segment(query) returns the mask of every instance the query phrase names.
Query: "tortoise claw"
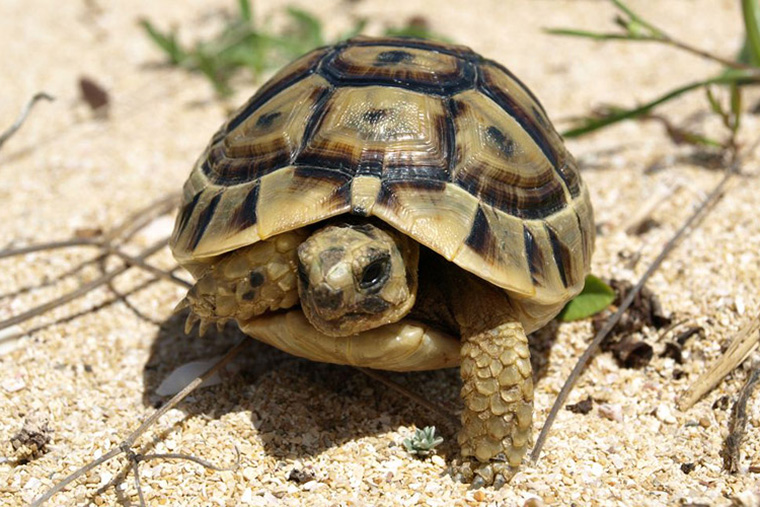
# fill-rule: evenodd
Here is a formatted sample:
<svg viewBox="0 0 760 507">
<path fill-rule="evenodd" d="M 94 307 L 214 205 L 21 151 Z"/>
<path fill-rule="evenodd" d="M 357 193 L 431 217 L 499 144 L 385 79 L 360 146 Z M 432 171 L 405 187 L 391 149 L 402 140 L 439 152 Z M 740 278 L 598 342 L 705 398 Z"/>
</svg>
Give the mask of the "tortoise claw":
<svg viewBox="0 0 760 507">
<path fill-rule="evenodd" d="M 177 303 L 177 304 L 172 311 L 173 316 L 174 315 L 189 307 L 190 306 L 190 302 L 188 301 L 187 297 L 185 297 Z"/>
<path fill-rule="evenodd" d="M 194 326 L 200 319 L 197 315 L 191 312 L 192 313 L 189 313 L 187 318 L 185 324 L 184 330 L 185 334 L 189 334 L 192 330 Z"/>
</svg>

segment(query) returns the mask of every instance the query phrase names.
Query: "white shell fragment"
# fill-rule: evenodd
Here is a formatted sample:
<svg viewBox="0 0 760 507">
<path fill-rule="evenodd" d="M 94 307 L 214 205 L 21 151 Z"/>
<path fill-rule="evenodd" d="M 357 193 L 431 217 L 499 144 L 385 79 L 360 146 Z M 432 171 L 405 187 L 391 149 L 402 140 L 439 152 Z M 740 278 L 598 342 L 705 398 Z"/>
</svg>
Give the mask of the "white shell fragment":
<svg viewBox="0 0 760 507">
<path fill-rule="evenodd" d="M 177 368 L 173 371 L 164 379 L 156 390 L 156 394 L 160 396 L 172 396 L 179 392 L 197 377 L 203 374 L 212 367 L 220 360 L 222 356 L 217 356 L 208 359 L 189 362 Z M 200 385 L 199 388 L 207 387 L 219 384 L 223 381 L 219 374 L 216 373 Z M 226 367 L 229 372 L 230 365 Z"/>
</svg>

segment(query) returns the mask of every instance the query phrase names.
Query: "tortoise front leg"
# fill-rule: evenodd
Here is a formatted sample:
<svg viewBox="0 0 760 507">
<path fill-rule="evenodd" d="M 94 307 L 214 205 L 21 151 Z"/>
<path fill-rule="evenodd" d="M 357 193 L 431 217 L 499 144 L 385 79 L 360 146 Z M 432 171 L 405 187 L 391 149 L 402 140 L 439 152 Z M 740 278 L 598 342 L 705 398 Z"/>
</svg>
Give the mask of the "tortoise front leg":
<svg viewBox="0 0 760 507">
<path fill-rule="evenodd" d="M 458 436 L 462 456 L 467 460 L 460 470 L 465 480 L 471 481 L 473 487 L 492 485 L 498 488 L 513 476 L 521 462 L 531 439 L 533 400 L 533 386 L 528 341 L 521 324 L 517 322 L 508 322 L 482 332 L 463 337 L 460 368 L 463 385 L 461 393 L 464 404 L 462 415 L 462 427 Z"/>
<path fill-rule="evenodd" d="M 461 395 L 463 400 L 462 425 L 458 438 L 464 463 L 452 471 L 455 477 L 472 483 L 474 487 L 489 485 L 500 486 L 514 475 L 530 443 L 532 426 L 533 383 L 527 336 L 518 316 L 524 315 L 505 291 L 436 257 L 428 259 L 421 267 L 432 272 L 421 272 L 420 280 L 428 280 L 429 286 L 421 285 L 418 305 L 429 307 L 424 315 L 431 314 L 457 328 L 461 339 L 461 355 L 460 368 L 463 384 Z M 446 303 L 436 306 L 438 300 Z"/>
</svg>

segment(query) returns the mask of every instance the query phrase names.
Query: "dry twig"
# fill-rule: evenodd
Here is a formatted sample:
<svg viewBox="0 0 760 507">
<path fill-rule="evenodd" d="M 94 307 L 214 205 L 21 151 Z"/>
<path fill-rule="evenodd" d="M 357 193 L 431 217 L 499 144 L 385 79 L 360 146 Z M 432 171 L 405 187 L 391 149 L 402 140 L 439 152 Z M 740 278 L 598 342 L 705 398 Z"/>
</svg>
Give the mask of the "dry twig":
<svg viewBox="0 0 760 507">
<path fill-rule="evenodd" d="M 137 464 L 140 460 L 131 450 L 138 438 L 169 410 L 173 408 L 201 384 L 216 373 L 235 357 L 248 342 L 248 338 L 244 338 L 231 349 L 215 364 L 203 374 L 197 377 L 169 401 L 150 416 L 133 432 L 123 441 L 104 455 L 82 467 L 65 478 L 32 503 L 29 507 L 39 507 L 69 484 L 91 470 L 123 453 L 131 457 L 132 469 L 136 470 Z M 141 505 L 145 505 L 141 489 L 139 489 L 139 479 L 136 479 Z M 202 464 L 206 462 L 194 458 L 194 462 Z M 147 458 L 142 456 L 142 460 Z"/>
<path fill-rule="evenodd" d="M 14 123 L 0 135 L 0 147 L 18 131 L 25 121 L 30 113 L 34 105 L 40 100 L 44 99 L 50 101 L 55 100 L 54 97 L 44 92 L 38 92 L 28 101 L 21 113 Z"/>
<path fill-rule="evenodd" d="M 721 453 L 724 461 L 723 469 L 735 475 L 740 469 L 740 449 L 741 443 L 746 433 L 747 416 L 746 405 L 754 389 L 760 380 L 760 364 L 755 364 L 732 409 L 731 420 L 729 426 L 729 434 L 724 443 L 724 447 Z"/>
<path fill-rule="evenodd" d="M 555 401 L 533 449 L 531 455 L 531 462 L 535 464 L 539 458 L 542 448 L 552 424 L 584 368 L 603 340 L 620 320 L 623 314 L 630 306 L 649 278 L 660 266 L 664 260 L 679 243 L 682 238 L 699 219 L 703 218 L 718 200 L 730 178 L 737 172 L 736 164 L 733 164 L 720 181 L 664 246 L 661 251 L 622 302 L 617 310 L 599 331 L 579 359 L 562 388 Z"/>
<path fill-rule="evenodd" d="M 760 312 L 745 326 L 733 340 L 728 348 L 694 383 L 678 400 L 678 408 L 683 411 L 690 408 L 703 396 L 712 389 L 727 375 L 740 364 L 757 348 L 760 341 Z"/>
</svg>

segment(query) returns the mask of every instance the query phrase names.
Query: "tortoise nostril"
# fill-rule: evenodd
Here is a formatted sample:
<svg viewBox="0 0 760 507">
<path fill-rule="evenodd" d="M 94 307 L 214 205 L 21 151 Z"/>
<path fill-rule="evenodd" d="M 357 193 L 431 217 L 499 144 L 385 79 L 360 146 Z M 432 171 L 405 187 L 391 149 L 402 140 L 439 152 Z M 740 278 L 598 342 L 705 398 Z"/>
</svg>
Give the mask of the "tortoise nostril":
<svg viewBox="0 0 760 507">
<path fill-rule="evenodd" d="M 312 292 L 312 300 L 315 306 L 314 310 L 318 311 L 322 309 L 329 310 L 335 310 L 339 308 L 343 301 L 343 291 L 340 289 L 335 290 L 323 285 L 315 288 Z"/>
</svg>

